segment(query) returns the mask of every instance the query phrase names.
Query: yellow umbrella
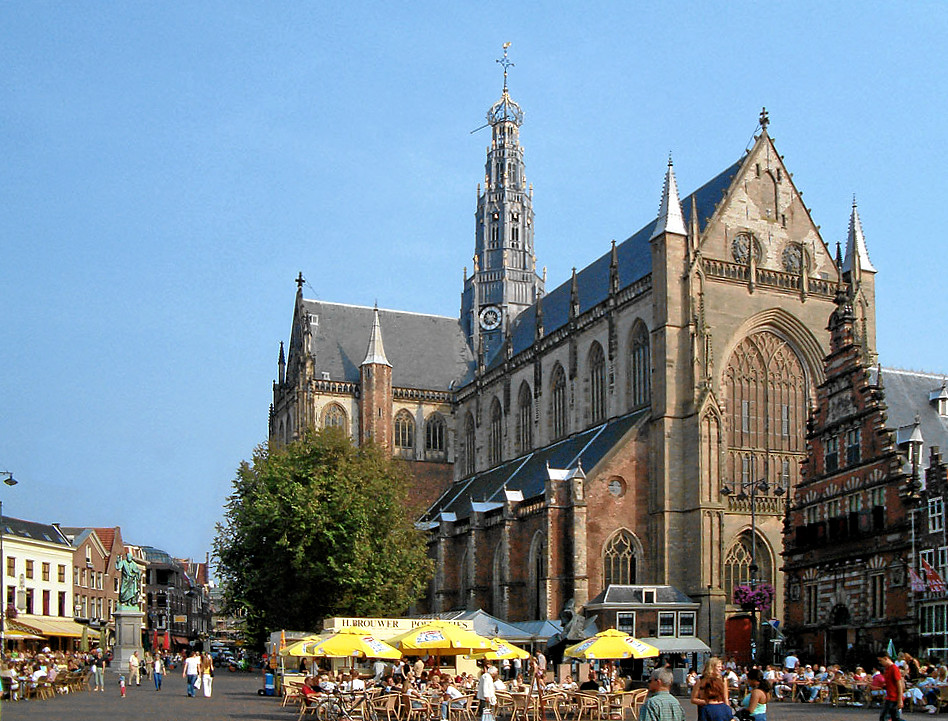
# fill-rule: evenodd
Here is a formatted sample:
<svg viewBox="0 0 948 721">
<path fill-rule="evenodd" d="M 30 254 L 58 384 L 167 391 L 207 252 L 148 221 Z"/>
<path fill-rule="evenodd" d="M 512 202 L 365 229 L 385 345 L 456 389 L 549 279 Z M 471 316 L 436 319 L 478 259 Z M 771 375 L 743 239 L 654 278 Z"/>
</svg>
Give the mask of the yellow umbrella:
<svg viewBox="0 0 948 721">
<path fill-rule="evenodd" d="M 513 645 L 498 637 L 491 639 L 492 647 L 490 650 L 475 653 L 470 655 L 470 658 L 474 660 L 494 660 L 513 659 L 517 658 L 524 659 L 530 658 L 530 653 L 518 647 Z"/>
<path fill-rule="evenodd" d="M 640 640 L 614 629 L 608 629 L 566 649 L 563 656 L 586 660 L 611 660 L 631 658 L 639 659 L 656 656 L 660 653 L 658 649 Z"/>
<path fill-rule="evenodd" d="M 313 643 L 321 641 L 326 638 L 324 635 L 308 635 L 302 639 L 285 646 L 278 651 L 279 655 L 284 656 L 306 657 L 314 655 L 306 649 Z"/>
<path fill-rule="evenodd" d="M 309 642 L 306 646 L 307 655 L 330 657 L 349 657 L 395 659 L 401 658 L 402 654 L 398 649 L 368 633 L 361 629 L 350 627 L 344 627 L 318 641 Z"/>
<path fill-rule="evenodd" d="M 433 652 L 437 655 L 461 655 L 490 650 L 491 640 L 449 622 L 435 620 L 398 635 L 387 641 L 404 652 Z"/>
</svg>

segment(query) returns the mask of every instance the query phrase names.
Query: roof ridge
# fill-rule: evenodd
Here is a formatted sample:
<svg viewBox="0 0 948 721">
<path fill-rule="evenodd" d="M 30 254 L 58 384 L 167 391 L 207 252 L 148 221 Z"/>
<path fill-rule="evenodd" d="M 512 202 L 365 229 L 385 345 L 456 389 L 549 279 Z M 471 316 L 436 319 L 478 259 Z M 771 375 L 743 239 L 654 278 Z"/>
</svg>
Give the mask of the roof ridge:
<svg viewBox="0 0 948 721">
<path fill-rule="evenodd" d="M 371 311 L 376 309 L 380 312 L 399 313 L 399 314 L 438 318 L 459 322 L 457 318 L 438 314 L 417 312 L 398 309 L 369 306 L 347 303 L 343 303 L 314 299 L 308 299 L 304 298 L 303 303 L 317 303 L 327 305 L 362 309 Z"/>
<path fill-rule="evenodd" d="M 876 369 L 881 367 L 884 372 L 888 374 L 896 373 L 895 374 L 919 376 L 939 380 L 944 380 L 948 376 L 948 372 L 938 373 L 930 371 L 923 371 L 891 367 L 877 364 L 872 367 Z"/>
</svg>

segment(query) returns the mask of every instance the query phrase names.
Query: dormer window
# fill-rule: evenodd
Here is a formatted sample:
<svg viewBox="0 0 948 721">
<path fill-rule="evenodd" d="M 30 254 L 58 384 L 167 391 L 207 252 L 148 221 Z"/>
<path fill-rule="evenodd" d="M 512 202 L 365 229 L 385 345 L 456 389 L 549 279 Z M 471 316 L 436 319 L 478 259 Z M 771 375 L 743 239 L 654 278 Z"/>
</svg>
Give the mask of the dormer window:
<svg viewBox="0 0 948 721">
<path fill-rule="evenodd" d="M 643 589 L 643 604 L 654 604 L 656 601 L 656 590 L 653 588 Z"/>
<path fill-rule="evenodd" d="M 930 393 L 930 401 L 934 406 L 939 416 L 944 417 L 948 417 L 948 388 L 944 383 L 941 388 Z"/>
</svg>

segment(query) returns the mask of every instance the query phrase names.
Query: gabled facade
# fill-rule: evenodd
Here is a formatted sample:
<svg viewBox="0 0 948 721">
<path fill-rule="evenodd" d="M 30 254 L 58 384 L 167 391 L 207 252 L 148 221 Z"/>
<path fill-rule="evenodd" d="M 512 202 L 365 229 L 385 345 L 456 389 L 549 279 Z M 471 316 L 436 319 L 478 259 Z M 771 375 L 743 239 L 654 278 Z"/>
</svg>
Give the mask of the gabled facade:
<svg viewBox="0 0 948 721">
<path fill-rule="evenodd" d="M 830 319 L 831 349 L 825 360 L 825 380 L 818 386 L 817 400 L 808 425 L 806 461 L 788 513 L 785 559 L 787 614 L 785 629 L 791 645 L 810 657 L 829 663 L 860 663 L 893 640 L 897 648 L 915 651 L 917 630 L 915 596 L 910 579 L 922 527 L 914 519 L 922 497 L 922 441 L 917 424 L 893 428 L 884 379 L 902 372 L 872 369 L 858 329 L 861 318 L 853 309 L 859 290 L 839 284 L 836 308 Z M 935 448 L 930 469 L 932 497 L 942 497 L 944 470 Z M 896 414 L 905 414 L 904 394 L 897 395 Z"/>
<path fill-rule="evenodd" d="M 110 553 L 94 528 L 61 527 L 62 532 L 70 541 L 73 547 L 74 615 L 78 622 L 92 624 L 96 629 L 105 626 L 112 620 L 112 614 L 117 605 L 118 597 L 114 582 L 118 574 L 110 564 Z"/>
</svg>

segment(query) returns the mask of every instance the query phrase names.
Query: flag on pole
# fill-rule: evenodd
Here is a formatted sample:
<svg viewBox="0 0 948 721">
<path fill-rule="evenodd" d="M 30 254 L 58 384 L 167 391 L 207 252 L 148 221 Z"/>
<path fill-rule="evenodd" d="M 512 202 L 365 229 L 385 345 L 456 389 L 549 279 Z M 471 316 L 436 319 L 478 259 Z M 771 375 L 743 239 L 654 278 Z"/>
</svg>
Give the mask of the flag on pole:
<svg viewBox="0 0 948 721">
<path fill-rule="evenodd" d="M 945 581 L 931 565 L 923 557 L 921 560 L 922 566 L 926 579 L 929 591 L 943 595 L 946 591 L 946 585 Z"/>
<path fill-rule="evenodd" d="M 925 591 L 925 583 L 916 571 L 912 568 L 909 569 L 911 591 L 917 593 L 921 593 Z"/>
</svg>

